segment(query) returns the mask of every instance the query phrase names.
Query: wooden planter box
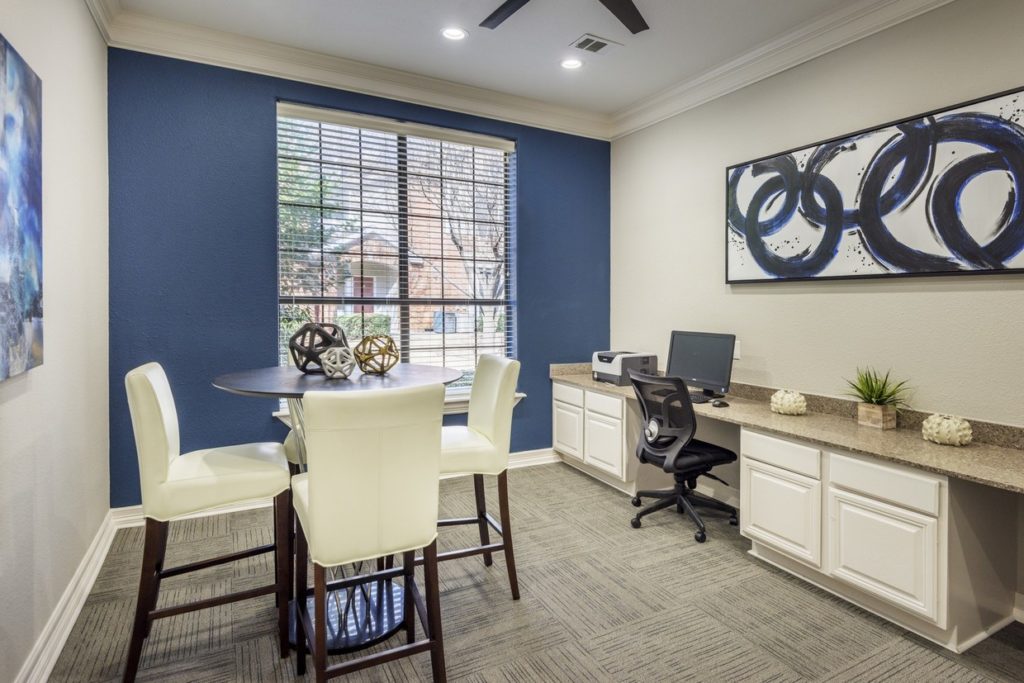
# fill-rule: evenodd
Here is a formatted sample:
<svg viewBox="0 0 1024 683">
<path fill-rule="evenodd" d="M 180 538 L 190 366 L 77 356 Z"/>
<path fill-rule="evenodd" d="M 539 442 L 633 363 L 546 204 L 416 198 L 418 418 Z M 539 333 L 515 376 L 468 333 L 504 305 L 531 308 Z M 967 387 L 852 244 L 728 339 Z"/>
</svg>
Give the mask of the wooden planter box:
<svg viewBox="0 0 1024 683">
<path fill-rule="evenodd" d="M 862 425 L 882 429 L 892 429 L 896 427 L 896 410 L 894 406 L 890 405 L 879 405 L 863 403 L 858 403 L 858 423 Z"/>
</svg>

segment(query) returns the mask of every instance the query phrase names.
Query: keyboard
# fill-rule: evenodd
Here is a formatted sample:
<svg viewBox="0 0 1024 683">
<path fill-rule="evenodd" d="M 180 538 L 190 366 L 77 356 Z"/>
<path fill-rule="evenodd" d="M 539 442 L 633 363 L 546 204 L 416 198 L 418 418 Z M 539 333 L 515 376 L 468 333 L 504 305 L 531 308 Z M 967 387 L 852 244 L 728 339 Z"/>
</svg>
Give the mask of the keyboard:
<svg viewBox="0 0 1024 683">
<path fill-rule="evenodd" d="M 705 394 L 701 391 L 688 392 L 691 399 L 691 403 L 696 404 L 700 404 L 710 402 L 714 398 Z"/>
</svg>

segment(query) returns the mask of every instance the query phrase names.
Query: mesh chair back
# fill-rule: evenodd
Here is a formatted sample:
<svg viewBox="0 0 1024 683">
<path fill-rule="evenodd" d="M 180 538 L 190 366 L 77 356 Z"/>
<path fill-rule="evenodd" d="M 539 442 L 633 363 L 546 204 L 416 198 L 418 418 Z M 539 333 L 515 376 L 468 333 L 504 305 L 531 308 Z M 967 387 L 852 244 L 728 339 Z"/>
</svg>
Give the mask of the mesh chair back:
<svg viewBox="0 0 1024 683">
<path fill-rule="evenodd" d="M 646 463 L 648 454 L 671 459 L 691 441 L 696 430 L 696 419 L 687 386 L 681 378 L 655 376 L 629 371 L 630 379 L 642 411 L 644 423 L 644 431 L 637 446 L 637 457 Z"/>
</svg>

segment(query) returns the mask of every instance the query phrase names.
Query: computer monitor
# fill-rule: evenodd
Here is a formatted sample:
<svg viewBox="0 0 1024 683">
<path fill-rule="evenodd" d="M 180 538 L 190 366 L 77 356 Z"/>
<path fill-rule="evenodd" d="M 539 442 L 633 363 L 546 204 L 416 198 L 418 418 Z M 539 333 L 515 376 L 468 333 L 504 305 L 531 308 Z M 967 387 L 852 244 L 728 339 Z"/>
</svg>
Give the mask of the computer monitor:
<svg viewBox="0 0 1024 683">
<path fill-rule="evenodd" d="M 672 331 L 666 375 L 682 378 L 691 389 L 702 389 L 705 396 L 714 397 L 727 393 L 729 389 L 735 342 L 735 335 L 682 331 Z"/>
</svg>

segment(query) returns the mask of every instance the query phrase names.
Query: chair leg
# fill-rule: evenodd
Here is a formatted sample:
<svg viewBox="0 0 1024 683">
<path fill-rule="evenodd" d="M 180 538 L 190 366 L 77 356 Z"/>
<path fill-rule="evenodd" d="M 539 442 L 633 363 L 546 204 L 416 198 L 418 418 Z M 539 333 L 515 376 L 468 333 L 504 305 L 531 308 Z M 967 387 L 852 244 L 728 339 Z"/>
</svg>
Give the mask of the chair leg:
<svg viewBox="0 0 1024 683">
<path fill-rule="evenodd" d="M 631 521 L 631 525 L 635 528 L 639 528 L 641 525 L 641 518 L 652 513 L 677 504 L 678 500 L 678 497 L 673 497 L 669 498 L 663 498 L 643 509 L 639 511 Z"/>
<path fill-rule="evenodd" d="M 440 608 L 438 571 L 437 564 L 437 548 L 435 539 L 424 551 L 424 569 L 427 609 L 427 618 L 429 629 L 428 637 L 431 642 L 431 660 L 433 679 L 436 683 L 444 683 L 446 679 L 446 671 Z"/>
<path fill-rule="evenodd" d="M 497 476 L 500 513 L 502 532 L 502 540 L 504 547 L 504 553 L 511 591 L 514 600 L 520 599 L 513 544 L 513 537 L 511 527 L 507 475 L 507 469 Z"/>
<path fill-rule="evenodd" d="M 149 613 L 156 605 L 159 586 L 159 576 L 166 548 L 168 523 L 146 518 L 144 551 L 136 609 L 126 665 L 122 680 L 126 683 L 130 683 L 135 680 L 140 660 L 142 647 L 149 630 Z"/>
<path fill-rule="evenodd" d="M 295 600 L 296 622 L 296 672 L 298 676 L 304 676 L 306 669 L 307 637 L 304 616 L 307 609 L 307 601 L 306 596 L 308 585 L 308 543 L 302 526 L 299 522 L 295 528 L 296 549 L 295 554 Z"/>
<path fill-rule="evenodd" d="M 415 551 L 404 552 L 402 563 L 404 579 L 404 598 L 403 611 L 407 637 L 407 643 L 411 644 L 415 642 L 415 628 L 416 616 L 413 591 L 412 587 L 415 580 L 414 576 L 415 572 Z"/>
<path fill-rule="evenodd" d="M 289 488 L 274 498 L 275 542 L 276 596 L 277 604 L 280 653 L 281 658 L 287 658 L 290 652 L 289 639 L 289 604 L 291 579 L 290 574 L 291 555 L 290 532 L 288 525 L 290 520 L 291 496 Z"/>
<path fill-rule="evenodd" d="M 701 517 L 694 508 L 688 497 L 684 495 L 680 495 L 677 500 L 678 503 L 682 505 L 686 513 L 696 525 L 698 529 L 696 536 L 703 537 L 706 535 L 706 528 Z"/>
<path fill-rule="evenodd" d="M 155 566 L 155 584 L 151 593 L 151 601 L 148 608 L 151 612 L 156 609 L 158 601 L 159 588 L 161 584 L 161 574 L 164 568 L 167 542 L 169 534 L 169 523 L 165 522 L 157 524 L 162 524 L 162 539 L 158 539 L 157 548 L 156 547 L 157 555 Z M 148 637 L 151 631 L 153 620 L 148 620 L 146 626 L 146 637 Z"/>
<path fill-rule="evenodd" d="M 313 653 L 315 676 L 317 683 L 321 683 L 327 679 L 326 674 L 327 665 L 326 624 L 326 608 L 327 604 L 326 585 L 326 571 L 324 567 L 314 562 L 314 590 L 315 612 L 313 628 L 315 633 Z"/>
<path fill-rule="evenodd" d="M 489 526 L 486 517 L 486 504 L 483 474 L 474 474 L 473 476 L 477 515 L 480 539 L 482 546 L 489 545 Z M 484 553 L 483 556 L 485 566 L 491 566 L 493 561 L 491 553 Z"/>
</svg>

